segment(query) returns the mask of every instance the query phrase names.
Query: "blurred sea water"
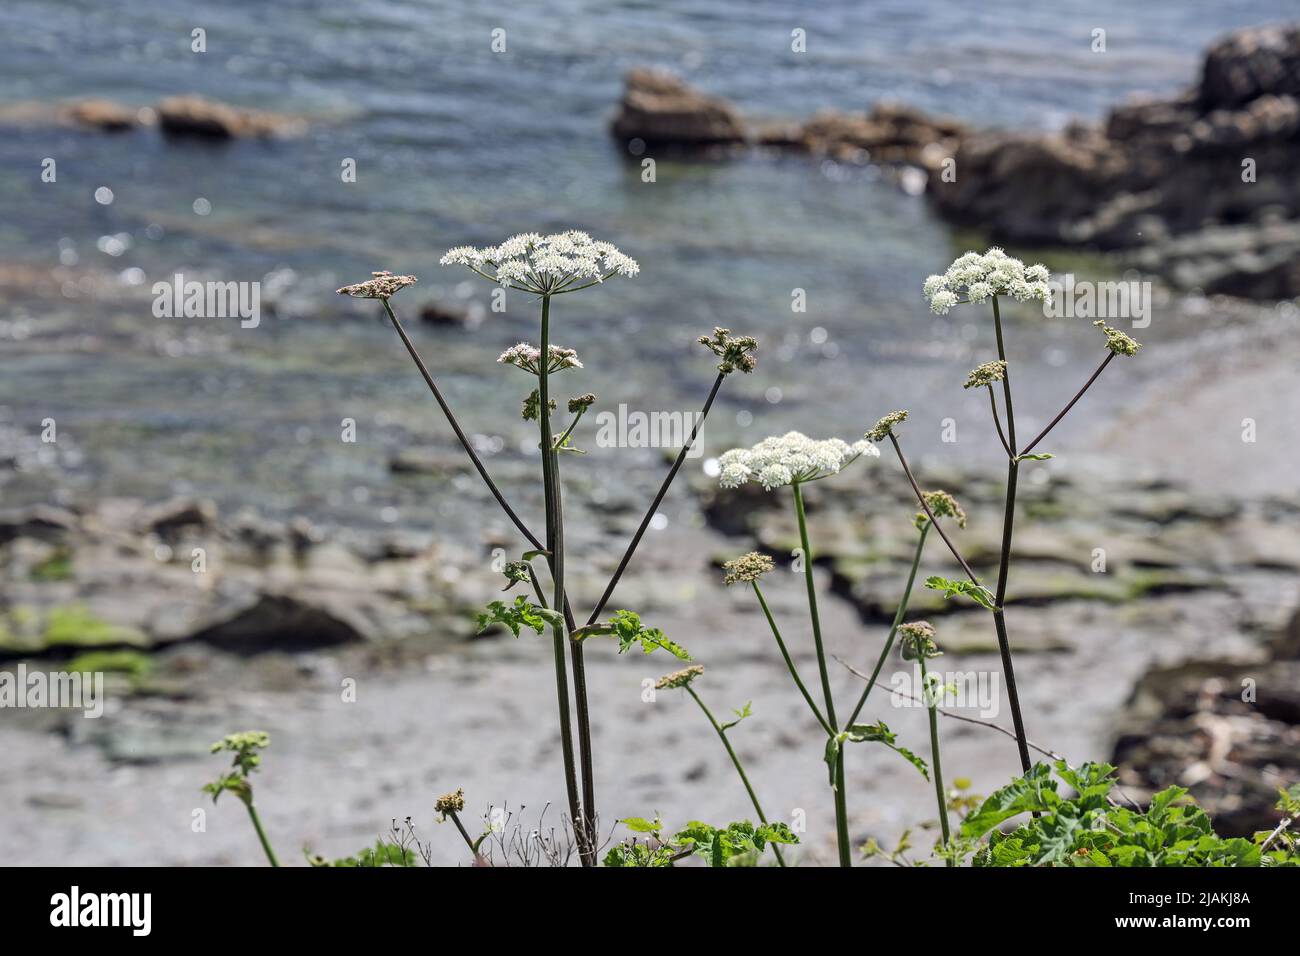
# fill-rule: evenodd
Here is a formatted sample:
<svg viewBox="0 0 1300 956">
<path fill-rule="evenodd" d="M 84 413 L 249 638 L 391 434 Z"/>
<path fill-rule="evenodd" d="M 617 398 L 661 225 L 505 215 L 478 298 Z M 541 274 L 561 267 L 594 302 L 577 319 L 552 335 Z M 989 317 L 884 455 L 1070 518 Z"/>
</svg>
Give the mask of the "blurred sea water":
<svg viewBox="0 0 1300 956">
<path fill-rule="evenodd" d="M 957 235 L 876 169 L 758 152 L 721 160 L 660 156 L 654 184 L 605 132 L 627 68 L 665 65 L 756 119 L 805 118 L 819 108 L 862 109 L 889 97 L 981 125 L 1055 129 L 1074 116 L 1093 119 L 1134 91 L 1172 92 L 1193 82 L 1205 43 L 1230 28 L 1284 19 L 1295 10 L 1286 2 L 1052 3 L 834 2 L 801 8 L 767 0 L 465 4 L 410 0 L 230 2 L 199 7 L 156 0 L 8 0 L 0 12 L 0 100 L 6 103 L 102 96 L 140 107 L 182 91 L 310 118 L 303 138 L 219 144 L 166 141 L 150 130 L 113 135 L 53 127 L 12 129 L 0 139 L 0 264 L 43 270 L 59 265 L 108 274 L 139 295 L 7 296 L 0 304 L 0 422 L 9 434 L 34 434 L 45 416 L 58 420 L 62 446 L 57 463 L 31 454 L 3 492 L 7 501 L 207 493 L 224 503 L 353 524 L 457 527 L 473 511 L 426 479 L 393 478 L 388 457 L 411 444 L 450 448 L 450 436 L 390 329 L 378 319 L 347 318 L 332 289 L 381 267 L 420 275 L 420 285 L 395 300 L 472 433 L 508 485 L 532 473 L 529 428 L 517 416 L 523 379 L 493 363 L 501 348 L 535 335 L 533 305 L 518 294 L 474 331 L 420 326 L 414 312 L 426 300 L 488 300 L 490 286 L 436 263 L 447 246 L 493 242 L 517 231 L 582 227 L 640 260 L 642 275 L 557 302 L 557 341 L 579 349 L 587 368 L 562 386 L 644 410 L 695 410 L 714 376 L 694 337 L 718 324 L 757 335 L 763 343 L 758 373 L 728 383 L 705 432 L 706 455 L 792 428 L 853 439 L 887 409 L 912 407 L 915 442 L 936 449 L 942 419 L 981 429 L 986 408 L 960 391 L 964 371 L 992 354 L 986 315 L 970 307 L 940 319 L 927 313 L 918 287 L 974 238 Z M 1095 330 L 1014 309 L 1014 349 L 1034 364 L 1018 381 L 1048 415 L 1097 361 Z M 261 282 L 280 307 L 253 330 L 231 321 L 155 319 L 142 290 L 173 274 Z M 653 453 L 590 448 L 576 496 L 597 504 L 659 479 Z M 1166 302 L 1147 338 L 1175 340 L 1198 331 Z M 1079 409 L 1080 429 L 1121 402 L 1120 389 L 1103 391 Z M 41 158 L 58 159 L 58 183 L 40 183 Z M 357 444 L 339 441 L 343 418 L 358 422 Z M 807 53 L 791 52 L 791 30 L 806 30 Z M 190 51 L 193 29 L 206 30 L 207 53 Z M 340 180 L 344 159 L 357 161 L 357 182 Z M 483 494 L 466 475 L 453 482 L 473 499 Z M 491 52 L 492 30 L 505 30 L 506 52 Z M 1075 260 L 1047 250 L 1048 265 L 1068 268 Z M 1106 30 L 1106 53 L 1090 49 L 1096 28 Z M 808 311 L 791 311 L 794 290 L 805 290 Z"/>
</svg>

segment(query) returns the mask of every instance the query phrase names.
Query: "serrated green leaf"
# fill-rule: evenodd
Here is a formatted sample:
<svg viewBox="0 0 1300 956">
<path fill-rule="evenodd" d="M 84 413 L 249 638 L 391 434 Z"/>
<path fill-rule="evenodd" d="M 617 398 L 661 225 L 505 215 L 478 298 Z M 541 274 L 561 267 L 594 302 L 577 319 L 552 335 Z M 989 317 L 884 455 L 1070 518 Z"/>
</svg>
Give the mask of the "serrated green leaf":
<svg viewBox="0 0 1300 956">
<path fill-rule="evenodd" d="M 930 589 L 942 591 L 946 599 L 956 595 L 964 595 L 989 610 L 996 610 L 995 595 L 987 587 L 968 581 L 951 580 L 940 576 L 929 576 L 924 585 Z"/>
</svg>

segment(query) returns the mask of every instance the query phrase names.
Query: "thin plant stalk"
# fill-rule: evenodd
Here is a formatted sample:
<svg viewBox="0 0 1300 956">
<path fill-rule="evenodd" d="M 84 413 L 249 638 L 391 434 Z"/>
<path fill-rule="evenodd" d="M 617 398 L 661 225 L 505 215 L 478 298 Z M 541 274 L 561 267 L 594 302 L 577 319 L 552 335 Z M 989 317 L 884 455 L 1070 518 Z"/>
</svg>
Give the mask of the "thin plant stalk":
<svg viewBox="0 0 1300 956">
<path fill-rule="evenodd" d="M 768 820 L 739 758 L 731 744 L 724 729 L 691 686 L 688 684 L 684 687 L 709 721 L 721 741 L 747 792 L 760 822 L 767 824 Z M 773 850 L 781 868 L 787 865 L 778 846 L 773 843 Z"/>
<path fill-rule="evenodd" d="M 1011 450 L 1006 487 L 1003 530 L 993 614 L 998 643 L 1017 740 L 1017 745 L 1023 772 L 1027 773 L 1031 766 L 1024 723 L 1020 706 L 1005 618 L 1004 604 L 1009 572 L 1019 467 L 1009 367 L 1004 364 L 1003 385 L 1006 422 L 1007 443 Z M 1006 364 L 1006 356 L 998 299 L 994 295 L 992 303 L 999 360 Z"/>
<path fill-rule="evenodd" d="M 564 601 L 563 528 L 557 508 L 559 488 L 549 410 L 549 296 L 542 296 L 539 371 L 539 424 L 542 456 L 544 493 L 546 501 L 546 548 L 554 585 L 554 606 L 561 607 Z M 586 829 L 578 794 L 577 773 L 573 748 L 573 737 L 565 647 L 567 642 L 566 626 L 553 624 L 553 647 L 562 754 L 564 766 L 566 789 L 572 821 L 584 851 L 581 855 L 584 865 L 594 865 L 584 834 Z"/>
<path fill-rule="evenodd" d="M 244 802 L 250 819 L 269 863 L 273 867 L 280 867 L 279 863 L 262 825 L 259 815 L 251 799 Z"/>
<path fill-rule="evenodd" d="M 1108 350 L 1106 356 L 1092 375 L 1073 397 L 1042 431 L 1027 445 L 1022 454 L 1029 454 L 1064 417 L 1081 398 L 1115 356 L 1115 352 Z"/>
<path fill-rule="evenodd" d="M 972 583 L 979 584 L 978 578 L 968 564 L 942 527 L 938 523 L 932 510 L 917 482 L 907 462 L 896 436 L 891 432 L 889 437 L 906 476 L 922 509 L 941 537 Z"/>
<path fill-rule="evenodd" d="M 864 706 L 870 693 L 894 643 L 898 629 L 906 613 L 915 579 L 917 574 L 929 529 L 934 522 L 927 520 L 921 527 L 917 544 L 906 585 L 898 608 L 883 649 L 851 715 L 848 719 L 847 725 L 853 724 Z"/>
<path fill-rule="evenodd" d="M 505 513 L 516 527 L 535 548 L 544 549 L 544 544 L 531 531 L 513 509 L 495 483 L 464 432 L 429 371 L 391 307 L 387 298 L 382 298 L 381 302 L 391 322 L 465 451 L 487 487 Z"/>
<path fill-rule="evenodd" d="M 815 648 L 824 698 L 827 720 L 832 727 L 838 727 L 823 644 L 813 571 L 812 551 L 810 546 L 803 498 L 799 482 L 793 482 L 792 487 L 803 555 L 805 578 Z M 839 861 L 842 867 L 852 867 L 846 803 L 843 754 L 842 748 L 836 760 L 834 796 Z"/>
<path fill-rule="evenodd" d="M 824 731 L 831 737 L 835 737 L 835 731 L 822 714 L 800 676 L 778 628 L 774 618 L 756 580 L 751 583 L 787 668 L 799 690 Z"/>
<path fill-rule="evenodd" d="M 702 410 L 693 427 L 689 437 L 683 446 L 647 510 L 637 530 L 633 536 L 605 590 L 589 617 L 586 625 L 594 624 L 606 606 L 668 490 L 682 466 L 709 412 L 726 375 L 720 372 L 714 382 Z"/>
<path fill-rule="evenodd" d="M 937 715 L 938 697 L 929 686 L 925 658 L 921 655 L 919 662 L 923 692 L 928 713 L 931 748 L 931 768 L 936 795 L 943 842 L 946 848 L 950 840 L 950 832 L 940 755 Z M 946 866 L 952 866 L 953 862 L 951 858 L 946 858 Z"/>
</svg>

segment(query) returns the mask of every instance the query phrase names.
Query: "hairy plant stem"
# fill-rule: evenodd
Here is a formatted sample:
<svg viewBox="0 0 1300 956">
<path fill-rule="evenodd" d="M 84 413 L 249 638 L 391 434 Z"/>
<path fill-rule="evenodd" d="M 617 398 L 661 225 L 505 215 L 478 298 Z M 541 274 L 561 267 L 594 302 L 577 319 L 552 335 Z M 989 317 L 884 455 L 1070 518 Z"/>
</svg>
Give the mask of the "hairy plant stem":
<svg viewBox="0 0 1300 956">
<path fill-rule="evenodd" d="M 942 837 L 945 849 L 950 840 L 950 833 L 946 802 L 946 797 L 942 774 L 937 719 L 937 711 L 939 696 L 930 689 L 925 659 L 922 655 L 919 659 L 923 697 L 928 713 L 931 748 L 931 767 L 933 780 L 935 787 Z M 946 866 L 953 866 L 952 858 L 946 858 Z"/>
<path fill-rule="evenodd" d="M 1026 734 L 1020 706 L 1005 618 L 1004 603 L 1009 572 L 1019 467 L 1009 367 L 1004 364 L 1003 388 L 1007 423 L 1007 440 L 1011 451 L 1006 488 L 1003 531 L 993 615 L 1017 740 L 1017 745 L 1023 772 L 1028 772 L 1031 765 L 1026 740 Z M 999 359 L 1006 364 L 1006 355 L 998 299 L 995 295 L 992 302 Z"/>
<path fill-rule="evenodd" d="M 685 688 L 709 721 L 721 741 L 747 792 L 759 820 L 766 824 L 768 820 L 761 806 L 757 796 L 739 759 L 727 736 L 726 731 L 720 724 L 692 687 L 686 683 Z M 778 846 L 773 843 L 773 850 L 781 867 L 785 867 L 786 863 Z"/>
<path fill-rule="evenodd" d="M 808 534 L 804 503 L 799 481 L 791 485 L 793 493 L 799 529 L 810 615 L 827 720 L 832 727 L 839 727 L 836 717 L 822 637 L 813 570 L 813 557 Z M 842 867 L 852 867 L 846 803 L 843 751 L 841 747 L 836 761 L 834 795 L 839 862 Z"/>
<path fill-rule="evenodd" d="M 250 819 L 266 856 L 272 867 L 280 867 L 279 863 L 264 830 L 258 813 L 251 799 L 245 801 L 245 803 Z"/>
<path fill-rule="evenodd" d="M 565 602 L 563 551 L 563 525 L 560 510 L 560 492 L 549 410 L 549 356 L 550 334 L 549 321 L 550 297 L 542 296 L 539 377 L 539 423 L 546 508 L 546 548 L 554 585 L 554 605 L 561 608 Z M 554 660 L 562 751 L 566 788 L 571 817 L 581 852 L 580 856 L 584 866 L 594 866 L 593 842 L 586 837 L 586 818 L 579 801 L 565 651 L 565 645 L 573 643 L 567 640 L 567 627 L 555 624 L 552 628 Z"/>
<path fill-rule="evenodd" d="M 694 425 L 687 441 L 683 446 L 652 501 L 598 602 L 587 620 L 587 626 L 594 624 L 606 606 L 668 490 L 682 466 L 708 414 L 726 375 L 720 372 L 714 382 L 701 412 Z"/>
<path fill-rule="evenodd" d="M 824 731 L 830 737 L 834 737 L 836 732 L 821 713 L 800 676 L 776 624 L 773 615 L 756 580 L 751 583 L 788 670 L 797 687 Z"/>
<path fill-rule="evenodd" d="M 845 726 L 851 726 L 861 712 L 894 643 L 898 629 L 904 619 L 919 566 L 929 529 L 934 523 L 931 519 L 921 527 L 917 544 L 906 585 L 886 641 L 869 679 L 852 713 Z"/>
</svg>

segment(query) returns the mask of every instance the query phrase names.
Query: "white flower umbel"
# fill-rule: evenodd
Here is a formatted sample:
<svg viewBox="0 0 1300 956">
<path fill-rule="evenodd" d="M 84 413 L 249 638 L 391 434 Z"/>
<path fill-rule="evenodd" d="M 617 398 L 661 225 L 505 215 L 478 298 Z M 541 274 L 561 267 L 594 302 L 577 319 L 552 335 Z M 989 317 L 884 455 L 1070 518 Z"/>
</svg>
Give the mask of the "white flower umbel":
<svg viewBox="0 0 1300 956">
<path fill-rule="evenodd" d="M 552 295 L 576 291 L 601 282 L 615 275 L 631 277 L 639 274 L 639 266 L 635 260 L 623 254 L 611 243 L 594 240 L 584 232 L 572 230 L 546 236 L 532 232 L 516 235 L 495 246 L 480 248 L 465 246 L 451 249 L 440 259 L 441 265 L 463 265 L 479 275 L 507 287 L 516 287 L 538 295 Z"/>
<path fill-rule="evenodd" d="M 836 474 L 860 456 L 879 457 L 879 450 L 870 442 L 860 441 L 851 445 L 837 438 L 819 440 L 810 438 L 795 430 L 781 436 L 767 438 L 748 449 L 738 448 L 727 451 L 719 458 L 721 487 L 736 488 L 750 481 L 760 484 L 768 491 L 778 487 L 816 480 Z"/>
<path fill-rule="evenodd" d="M 502 352 L 497 361 L 502 364 L 512 365 L 534 374 L 540 374 L 540 365 L 541 349 L 524 341 Z M 575 350 L 550 345 L 548 349 L 549 355 L 548 372 L 554 372 L 567 368 L 584 368 Z"/>
<path fill-rule="evenodd" d="M 942 275 L 931 275 L 923 283 L 923 294 L 936 314 L 946 314 L 953 305 L 965 303 L 982 303 L 996 296 L 1009 296 L 1020 301 L 1035 300 L 1050 301 L 1049 272 L 1043 264 L 1027 266 L 1020 260 L 1009 256 L 1000 248 L 993 247 L 983 254 L 967 252 L 954 261 Z"/>
</svg>

